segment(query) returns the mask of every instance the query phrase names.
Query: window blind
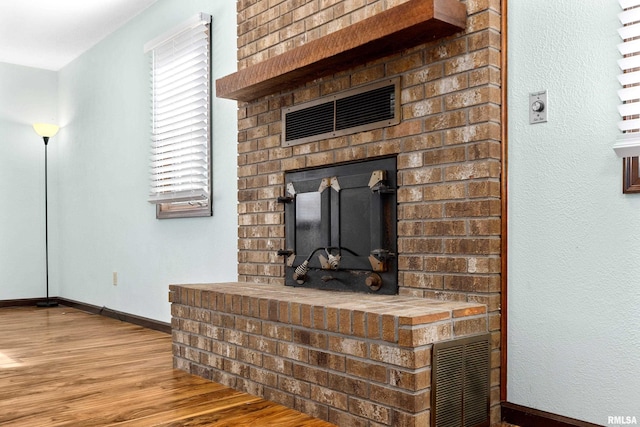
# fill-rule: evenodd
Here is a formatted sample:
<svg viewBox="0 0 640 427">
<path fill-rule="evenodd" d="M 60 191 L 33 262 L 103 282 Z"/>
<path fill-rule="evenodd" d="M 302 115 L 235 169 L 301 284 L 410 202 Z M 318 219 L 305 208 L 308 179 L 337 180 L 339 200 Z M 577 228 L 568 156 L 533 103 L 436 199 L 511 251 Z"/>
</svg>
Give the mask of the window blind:
<svg viewBox="0 0 640 427">
<path fill-rule="evenodd" d="M 149 202 L 154 204 L 201 201 L 209 198 L 210 182 L 210 34 L 211 15 L 199 14 L 186 23 L 146 44 L 144 52 L 149 54 L 151 63 L 152 123 Z"/>
<path fill-rule="evenodd" d="M 640 0 L 619 0 L 619 4 L 623 10 L 618 16 L 622 26 L 618 30 L 619 35 L 623 42 L 618 45 L 618 50 L 623 56 L 618 62 L 621 72 L 618 79 L 623 88 L 617 92 L 621 102 L 618 108 L 621 119 L 618 124 L 618 128 L 623 132 L 614 145 L 614 149 L 620 157 L 640 156 L 640 6 Z"/>
</svg>

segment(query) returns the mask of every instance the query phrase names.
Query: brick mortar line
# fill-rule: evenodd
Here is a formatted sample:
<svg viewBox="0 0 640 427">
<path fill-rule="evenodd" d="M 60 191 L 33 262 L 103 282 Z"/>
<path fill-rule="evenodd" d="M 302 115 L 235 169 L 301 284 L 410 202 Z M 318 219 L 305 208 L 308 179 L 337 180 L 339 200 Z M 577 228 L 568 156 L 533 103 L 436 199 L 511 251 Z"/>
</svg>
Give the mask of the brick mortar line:
<svg viewBox="0 0 640 427">
<path fill-rule="evenodd" d="M 350 398 L 354 397 L 363 401 L 370 402 L 383 407 L 393 410 L 397 410 L 409 414 L 415 414 L 392 406 L 375 401 L 372 397 L 352 396 L 347 392 L 336 389 L 329 386 L 303 379 L 283 373 L 275 372 L 259 366 L 248 364 L 253 367 L 259 368 L 276 375 L 279 387 L 281 379 L 289 379 L 303 383 L 311 387 L 315 386 L 336 392 L 345 395 Z M 317 400 L 310 396 L 308 397 L 301 396 L 282 388 L 275 388 L 268 384 L 263 383 L 249 377 L 245 377 L 239 374 L 227 371 L 197 362 L 191 360 L 183 357 L 174 355 L 174 357 L 192 365 L 208 370 L 213 370 L 224 373 L 234 378 L 252 382 L 252 383 L 296 397 L 300 397 L 306 399 L 326 405 L 326 403 Z M 418 390 L 397 389 L 387 384 L 377 383 L 371 380 L 366 381 L 361 378 L 348 377 L 352 379 L 358 380 L 369 383 L 376 383 L 373 385 L 383 386 L 393 392 L 399 392 L 406 396 L 407 394 L 416 398 L 432 388 L 428 387 Z M 238 360 L 222 357 L 222 359 L 232 362 Z M 414 412 L 417 414 L 430 410 L 430 407 L 422 411 Z M 338 407 L 328 406 L 335 409 L 342 410 Z M 371 391 L 367 390 L 367 395 Z M 341 378 L 345 375 L 339 375 Z"/>
<path fill-rule="evenodd" d="M 173 356 L 187 363 L 191 366 L 195 365 L 206 370 L 216 370 L 236 379 L 252 383 L 260 387 L 283 393 L 294 398 L 299 398 L 307 400 L 347 414 L 358 416 L 351 412 L 350 404 L 348 410 L 345 410 L 322 401 L 314 399 L 311 394 L 311 387 L 316 387 L 326 389 L 344 395 L 348 398 L 347 402 L 351 402 L 353 398 L 385 408 L 391 411 L 395 411 L 410 415 L 416 415 L 431 411 L 431 406 L 420 411 L 412 412 L 374 400 L 369 396 L 365 397 L 349 394 L 348 392 L 339 390 L 322 384 L 311 382 L 281 373 L 276 373 L 278 384 L 277 388 L 268 384 L 263 383 L 249 377 L 244 377 L 238 374 L 218 369 L 178 356 Z M 310 393 L 309 397 L 303 396 L 279 387 L 282 378 L 301 382 L 309 386 Z M 405 395 L 409 395 L 417 397 L 429 390 L 430 387 L 410 393 L 399 390 Z M 367 390 L 368 396 L 371 390 Z M 237 388 L 236 384 L 233 388 Z M 391 387 L 384 387 L 388 389 Z"/>
<path fill-rule="evenodd" d="M 256 337 L 269 339 L 281 343 L 292 344 L 303 348 L 349 359 L 389 369 L 397 370 L 401 372 L 410 374 L 414 373 L 419 374 L 431 370 L 431 365 L 427 365 L 417 368 L 412 368 L 369 358 L 323 349 L 306 344 L 297 343 L 293 341 L 288 341 L 250 333 L 246 334 Z M 200 337 L 214 341 L 227 344 L 236 348 L 240 348 L 272 357 L 281 358 L 288 361 L 337 373 L 344 373 L 356 379 L 363 379 L 373 381 L 382 384 L 387 384 L 369 378 L 358 376 L 345 371 L 341 371 L 328 367 L 314 364 L 291 358 L 277 354 L 273 354 L 224 340 L 219 340 L 199 334 L 184 332 L 191 337 Z M 175 343 L 185 348 L 190 348 L 195 349 L 203 353 L 217 356 L 229 359 L 227 356 L 189 344 L 181 343 Z M 254 366 L 263 368 L 271 372 L 280 373 L 249 362 L 243 361 L 237 358 L 232 360 L 236 360 Z M 414 348 L 422 350 L 426 350 L 434 344 L 427 344 Z M 408 347 L 402 347 L 403 350 Z"/>
<path fill-rule="evenodd" d="M 322 370 L 332 374 L 358 381 L 369 382 L 400 392 L 412 394 L 416 394 L 429 388 L 430 387 L 416 390 L 395 386 L 391 384 L 379 382 L 371 378 L 361 377 L 346 371 L 340 371 L 327 366 L 316 365 L 296 359 L 292 359 L 278 354 L 273 354 L 225 341 L 213 340 L 215 341 L 227 344 L 235 349 L 242 348 L 275 358 L 279 358 L 290 363 L 314 369 Z M 431 370 L 431 365 L 413 369 L 386 362 L 382 362 L 371 359 L 348 355 L 344 353 L 338 353 L 326 351 L 324 352 L 337 356 L 349 358 L 385 368 L 385 370 L 395 370 L 409 374 L 419 374 Z M 257 365 L 237 358 L 233 359 L 221 354 L 188 344 L 180 343 L 176 343 L 177 346 L 186 349 L 194 349 L 200 353 L 205 354 L 226 360 L 238 362 L 245 365 L 256 367 L 275 374 L 288 376 L 286 373 L 275 371 L 263 366 Z M 174 354 L 174 356 L 211 369 L 219 369 L 212 366 L 204 365 L 199 361 L 194 361 Z M 310 381 L 302 380 L 292 376 L 292 378 L 306 382 L 310 384 L 317 384 Z M 314 346 L 306 349 L 317 350 Z M 306 347 L 303 345 L 293 344 L 302 347 Z M 286 343 L 288 341 L 277 341 Z"/>
<path fill-rule="evenodd" d="M 199 308 L 214 313 L 219 313 L 247 320 L 254 320 L 278 327 L 290 328 L 309 332 L 325 334 L 328 337 L 344 338 L 361 342 L 367 345 L 368 353 L 370 353 L 370 346 L 371 344 L 395 347 L 402 350 L 412 350 L 417 351 L 433 345 L 433 343 L 424 344 L 415 347 L 411 346 L 402 346 L 396 341 L 387 341 L 383 339 L 356 336 L 345 333 L 338 332 L 301 325 L 256 317 L 204 308 Z M 451 323 L 452 325 L 457 321 L 469 319 L 486 318 L 488 323 L 488 315 L 491 311 L 459 317 L 454 317 L 451 309 L 450 317 L 435 322 L 413 325 L 401 325 L 396 322 L 395 326 L 397 330 L 412 330 Z M 295 344 L 308 346 L 308 344 L 296 343 L 293 339 L 293 329 L 292 331 L 292 340 L 285 340 L 281 338 L 274 337 L 238 329 L 234 325 L 234 329 L 220 325 L 216 325 L 212 323 L 188 317 L 176 317 L 174 318 L 197 322 L 201 324 L 210 325 L 232 331 L 237 331 L 246 334 L 286 342 L 290 342 Z M 211 339 L 213 338 L 197 333 L 195 335 Z M 376 315 L 383 316 L 383 314 L 373 313 Z M 483 293 L 478 295 L 483 296 L 488 294 Z M 400 316 L 394 316 L 398 321 Z M 192 333 L 187 331 L 183 332 Z"/>
<path fill-rule="evenodd" d="M 258 350 L 252 349 L 248 349 L 264 355 L 282 359 L 289 362 L 300 366 L 323 371 L 333 375 L 352 380 L 373 384 L 390 390 L 408 395 L 418 395 L 430 389 L 431 386 L 415 390 L 377 381 L 375 379 L 357 376 L 346 371 L 339 371 L 331 368 L 313 364 L 279 355 L 275 355 Z M 331 388 L 324 385 L 281 372 L 272 370 L 266 367 L 254 364 L 237 358 L 233 359 L 220 354 L 187 344 L 178 343 L 177 346 L 185 349 L 192 349 L 200 353 L 222 359 L 223 361 L 236 362 L 248 367 L 254 367 L 276 375 L 294 379 L 309 384 L 313 384 L 327 388 Z M 389 369 L 395 370 L 409 374 L 415 373 L 416 374 L 432 371 L 430 366 L 415 369 L 398 367 L 400 366 L 382 362 L 374 363 L 372 359 L 353 357 L 354 360 L 363 361 L 385 368 L 387 376 Z M 239 378 L 248 378 L 211 366 L 202 364 L 200 361 L 195 361 L 178 355 L 173 356 L 197 365 L 203 368 L 224 372 Z M 237 350 L 239 348 L 248 348 L 240 345 L 222 341 Z M 341 353 L 331 353 L 338 356 L 347 356 Z"/>
<path fill-rule="evenodd" d="M 368 353 L 370 352 L 370 345 L 380 345 L 382 346 L 396 348 L 402 351 L 418 351 L 425 350 L 433 345 L 433 343 L 425 344 L 413 347 L 405 346 L 401 346 L 396 342 L 385 341 L 381 339 L 377 339 L 364 337 L 355 337 L 351 335 L 304 326 L 257 318 L 240 315 L 235 315 L 249 319 L 254 319 L 274 325 L 286 325 L 285 328 L 290 328 L 305 331 L 324 334 L 330 337 L 344 338 L 361 342 L 367 345 Z M 206 325 L 212 325 L 228 331 L 236 331 L 244 334 L 285 343 L 290 343 L 315 349 L 331 353 L 340 354 L 356 357 L 359 357 L 348 353 L 337 353 L 333 350 L 314 347 L 309 344 L 298 343 L 293 340 L 293 335 L 291 340 L 284 339 L 242 330 L 221 326 L 191 318 L 175 317 L 176 319 L 180 319 L 195 322 Z M 436 322 L 419 325 L 398 325 L 398 329 L 413 329 L 434 325 L 451 323 L 455 320 L 459 320 L 480 317 L 486 317 L 486 313 L 477 315 L 458 317 L 456 318 L 452 317 Z M 177 330 L 190 335 L 218 341 L 217 339 L 200 334 L 181 329 Z M 404 326 L 410 327 L 404 328 Z"/>
</svg>

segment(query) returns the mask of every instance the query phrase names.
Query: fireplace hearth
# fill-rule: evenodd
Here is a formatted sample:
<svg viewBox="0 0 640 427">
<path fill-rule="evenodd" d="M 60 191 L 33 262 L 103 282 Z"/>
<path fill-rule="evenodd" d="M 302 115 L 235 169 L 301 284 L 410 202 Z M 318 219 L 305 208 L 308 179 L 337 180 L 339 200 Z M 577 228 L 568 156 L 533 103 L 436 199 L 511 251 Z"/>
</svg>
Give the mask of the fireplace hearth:
<svg viewBox="0 0 640 427">
<path fill-rule="evenodd" d="M 286 248 L 277 252 L 285 258 L 285 285 L 292 286 L 345 291 L 387 294 L 398 294 L 397 268 L 396 159 L 393 157 L 287 173 L 285 177 L 286 196 L 279 199 L 285 206 Z"/>
</svg>

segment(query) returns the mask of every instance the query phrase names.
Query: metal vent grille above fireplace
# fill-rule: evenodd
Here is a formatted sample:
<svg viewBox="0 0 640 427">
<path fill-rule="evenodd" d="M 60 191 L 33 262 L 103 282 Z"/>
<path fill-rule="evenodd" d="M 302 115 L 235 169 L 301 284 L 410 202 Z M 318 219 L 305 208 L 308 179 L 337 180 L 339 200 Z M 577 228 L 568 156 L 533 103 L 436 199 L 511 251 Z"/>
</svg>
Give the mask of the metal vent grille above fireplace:
<svg viewBox="0 0 640 427">
<path fill-rule="evenodd" d="M 399 79 L 391 79 L 319 99 L 311 102 L 288 108 L 284 110 L 284 122 L 283 145 L 289 146 L 392 125 L 399 123 Z"/>
</svg>

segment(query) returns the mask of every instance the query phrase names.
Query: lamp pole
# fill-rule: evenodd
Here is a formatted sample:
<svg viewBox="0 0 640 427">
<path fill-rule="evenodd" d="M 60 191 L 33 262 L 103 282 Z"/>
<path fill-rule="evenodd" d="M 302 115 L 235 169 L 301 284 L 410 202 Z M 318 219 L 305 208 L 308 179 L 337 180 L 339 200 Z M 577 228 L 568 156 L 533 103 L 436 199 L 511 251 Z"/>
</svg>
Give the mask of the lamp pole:
<svg viewBox="0 0 640 427">
<path fill-rule="evenodd" d="M 49 295 L 49 268 L 48 233 L 48 160 L 47 151 L 49 138 L 57 133 L 58 127 L 54 125 L 40 124 L 34 124 L 34 128 L 38 134 L 42 136 L 45 148 L 45 229 L 45 260 L 46 282 L 46 300 L 36 303 L 37 307 L 54 307 L 58 306 L 58 301 L 50 300 Z"/>
</svg>

